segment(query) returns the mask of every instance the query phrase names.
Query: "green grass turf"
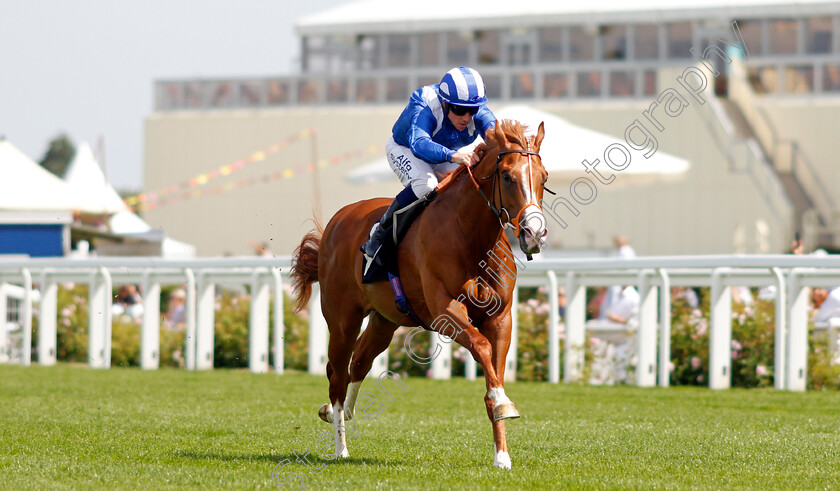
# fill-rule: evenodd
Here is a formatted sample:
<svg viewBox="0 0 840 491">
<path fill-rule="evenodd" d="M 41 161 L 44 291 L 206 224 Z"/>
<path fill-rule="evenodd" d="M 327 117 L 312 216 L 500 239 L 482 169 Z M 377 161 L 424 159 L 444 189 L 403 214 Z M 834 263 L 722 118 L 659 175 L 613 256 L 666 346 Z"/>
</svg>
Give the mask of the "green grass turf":
<svg viewBox="0 0 840 491">
<path fill-rule="evenodd" d="M 143 371 L 136 369 L 95 370 L 61 365 L 53 367 L 0 366 L 0 485 L 3 489 L 172 488 L 277 488 L 271 472 L 279 463 L 309 450 L 314 471 L 297 462 L 282 469 L 276 477 L 281 479 L 296 471 L 307 477 L 308 489 L 406 488 L 410 489 L 559 488 L 582 489 L 816 489 L 840 487 L 840 393 L 791 393 L 757 390 L 712 391 L 704 388 L 639 389 L 632 387 L 594 387 L 522 383 L 508 384 L 508 392 L 523 416 L 507 423 L 513 470 L 504 471 L 492 468 L 492 432 L 483 405 L 484 382 L 407 379 L 405 391 L 391 387 L 394 402 L 378 396 L 384 407 L 376 419 L 357 421 L 358 436 L 348 438 L 351 459 L 335 463 L 314 456 L 319 434 L 331 427 L 317 419 L 317 409 L 328 398 L 326 378 L 302 374 L 254 375 L 241 371 L 188 372 L 177 370 Z M 362 389 L 378 394 L 368 380 Z"/>
</svg>

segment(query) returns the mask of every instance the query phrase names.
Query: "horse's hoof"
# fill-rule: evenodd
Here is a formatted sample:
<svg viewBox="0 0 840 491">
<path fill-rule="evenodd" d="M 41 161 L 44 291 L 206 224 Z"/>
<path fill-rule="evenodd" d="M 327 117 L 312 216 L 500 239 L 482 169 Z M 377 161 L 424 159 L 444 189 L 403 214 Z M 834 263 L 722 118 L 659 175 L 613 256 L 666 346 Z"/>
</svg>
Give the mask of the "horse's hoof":
<svg viewBox="0 0 840 491">
<path fill-rule="evenodd" d="M 497 468 L 511 470 L 512 463 L 508 452 L 498 452 L 495 457 L 493 466 Z"/>
<path fill-rule="evenodd" d="M 331 424 L 333 423 L 333 408 L 329 403 L 325 403 L 319 410 L 319 417 L 324 421 Z M 353 418 L 351 411 L 345 411 L 345 420 L 352 420 Z"/>
<path fill-rule="evenodd" d="M 509 402 L 494 407 L 493 411 L 494 421 L 497 421 L 505 419 L 510 419 L 519 418 L 520 416 L 513 403 Z"/>
<path fill-rule="evenodd" d="M 319 408 L 319 416 L 324 422 L 331 423 L 333 422 L 332 414 L 333 414 L 332 406 L 328 402 Z"/>
<path fill-rule="evenodd" d="M 334 457 L 336 459 L 345 459 L 350 457 L 349 452 L 345 446 L 340 453 L 338 452 L 337 451 Z"/>
</svg>

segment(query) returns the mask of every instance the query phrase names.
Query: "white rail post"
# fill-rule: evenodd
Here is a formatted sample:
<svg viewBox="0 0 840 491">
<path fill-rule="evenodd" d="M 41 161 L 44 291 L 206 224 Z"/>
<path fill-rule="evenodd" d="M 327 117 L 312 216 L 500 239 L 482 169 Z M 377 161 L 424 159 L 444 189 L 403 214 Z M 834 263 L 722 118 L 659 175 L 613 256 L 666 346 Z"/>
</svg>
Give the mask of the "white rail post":
<svg viewBox="0 0 840 491">
<path fill-rule="evenodd" d="M 779 268 L 774 267 L 770 269 L 776 279 L 775 318 L 775 335 L 774 358 L 774 389 L 783 391 L 786 387 L 786 376 L 785 372 L 786 368 L 786 346 L 787 286 L 784 277 Z"/>
<path fill-rule="evenodd" d="M 564 382 L 569 383 L 581 381 L 583 376 L 585 349 L 585 330 L 586 300 L 585 287 L 580 284 L 575 273 L 570 271 L 566 276 L 567 291 L 566 326 L 566 338 L 564 368 Z"/>
<path fill-rule="evenodd" d="M 510 345 L 506 356 L 504 382 L 516 381 L 518 347 L 518 313 L 519 291 L 518 285 L 515 285 L 513 290 L 511 304 L 511 334 Z"/>
<path fill-rule="evenodd" d="M 319 375 L 326 374 L 328 331 L 328 327 L 322 313 L 320 298 L 320 288 L 318 284 L 314 284 L 312 288 L 312 295 L 309 304 L 310 317 L 309 326 L 309 342 L 308 365 L 308 373 L 315 375 Z"/>
<path fill-rule="evenodd" d="M 560 379 L 559 348 L 559 301 L 558 297 L 559 293 L 558 282 L 557 277 L 554 271 L 547 271 L 546 274 L 549 281 L 549 289 L 548 340 L 548 355 L 549 359 L 548 374 L 550 383 L 559 383 Z"/>
<path fill-rule="evenodd" d="M 471 353 L 467 352 L 465 360 L 465 376 L 466 380 L 475 381 L 477 377 L 477 362 L 473 357 Z"/>
<path fill-rule="evenodd" d="M 91 273 L 88 302 L 89 316 L 89 334 L 88 360 L 90 368 L 103 369 L 109 368 L 110 353 L 106 353 L 108 348 L 106 318 L 111 311 L 111 293 L 110 276 L 102 276 L 100 269 Z"/>
<path fill-rule="evenodd" d="M 38 349 L 38 363 L 43 366 L 51 366 L 56 364 L 57 326 L 57 297 L 58 285 L 54 278 L 45 272 L 42 272 L 40 281 L 41 283 L 40 288 L 41 292 L 39 326 Z"/>
<path fill-rule="evenodd" d="M 214 365 L 215 291 L 215 282 L 207 280 L 207 276 L 203 271 L 199 271 L 197 278 L 196 342 L 196 370 L 212 370 Z"/>
<path fill-rule="evenodd" d="M 161 290 L 160 283 L 153 279 L 150 270 L 145 270 L 143 280 L 143 302 L 144 306 L 142 330 L 141 335 L 141 351 L 140 360 L 141 368 L 145 370 L 151 370 L 158 369 L 160 364 L 160 302 Z"/>
<path fill-rule="evenodd" d="M 709 388 L 714 389 L 728 389 L 731 385 L 731 334 L 732 330 L 731 289 L 725 284 L 724 275 L 728 273 L 729 268 L 718 268 L 713 271 L 711 288 L 710 323 L 710 333 Z"/>
<path fill-rule="evenodd" d="M 652 387 L 656 385 L 656 356 L 657 308 L 658 292 L 650 277 L 656 272 L 650 269 L 639 271 L 637 279 L 640 298 L 639 311 L 639 322 L 637 336 L 637 352 L 636 385 L 640 387 Z"/>
<path fill-rule="evenodd" d="M 284 373 L 284 337 L 285 333 L 284 314 L 285 310 L 284 301 L 283 282 L 280 268 L 272 267 L 271 272 L 274 284 L 274 360 L 273 358 L 275 374 L 280 375 Z"/>
<path fill-rule="evenodd" d="M 199 271 L 196 280 L 195 340 L 196 351 L 195 358 L 195 370 L 213 370 L 213 352 L 216 323 L 216 283 L 207 280 L 207 276 L 203 271 Z"/>
<path fill-rule="evenodd" d="M 197 349 L 196 338 L 197 331 L 196 322 L 196 281 L 194 273 L 191 268 L 185 268 L 184 272 L 186 277 L 186 301 L 185 305 L 186 323 L 185 352 L 185 368 L 188 370 L 196 370 L 196 353 Z"/>
<path fill-rule="evenodd" d="M 7 283 L 0 281 L 0 363 L 8 363 L 10 360 L 10 356 L 8 334 L 7 325 L 8 319 L 7 304 L 8 298 L 7 293 Z"/>
<path fill-rule="evenodd" d="M 438 351 L 438 355 L 433 358 L 431 364 L 431 378 L 438 380 L 447 380 L 451 379 L 452 340 L 447 337 L 443 336 L 436 332 L 430 332 L 431 339 L 430 348 L 430 355 Z M 436 346 L 440 347 L 439 353 Z"/>
<path fill-rule="evenodd" d="M 23 267 L 22 272 L 24 279 L 23 321 L 23 334 L 22 357 L 21 366 L 31 366 L 31 361 L 32 325 L 32 316 L 33 312 L 32 303 L 32 280 L 30 271 Z"/>
<path fill-rule="evenodd" d="M 789 274 L 789 313 L 788 317 L 789 325 L 787 344 L 787 368 L 785 376 L 786 388 L 791 391 L 805 391 L 807 386 L 808 327 L 808 314 L 807 309 L 809 301 L 807 288 L 803 284 L 801 276 L 802 270 L 794 268 Z"/>
<path fill-rule="evenodd" d="M 660 331 L 659 374 L 659 387 L 669 387 L 670 377 L 671 311 L 670 280 L 668 273 L 665 269 L 659 269 L 658 272 L 661 281 L 660 294 Z"/>
<path fill-rule="evenodd" d="M 268 327 L 269 323 L 269 285 L 260 272 L 256 271 L 252 274 L 251 293 L 251 300 L 249 326 L 249 368 L 252 373 L 268 373 L 269 359 L 268 353 L 269 339 Z"/>
</svg>

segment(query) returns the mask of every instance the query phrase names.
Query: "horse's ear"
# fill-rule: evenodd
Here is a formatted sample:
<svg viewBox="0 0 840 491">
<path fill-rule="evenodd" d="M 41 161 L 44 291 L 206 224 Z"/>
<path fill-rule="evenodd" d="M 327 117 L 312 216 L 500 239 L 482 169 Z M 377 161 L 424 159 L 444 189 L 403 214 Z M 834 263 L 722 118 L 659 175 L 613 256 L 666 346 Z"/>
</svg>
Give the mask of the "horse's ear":
<svg viewBox="0 0 840 491">
<path fill-rule="evenodd" d="M 494 134 L 495 138 L 494 138 L 500 149 L 508 149 L 509 145 L 508 141 L 505 135 L 504 131 L 501 127 L 501 121 L 497 120 L 494 129 Z"/>
<path fill-rule="evenodd" d="M 541 122 L 538 129 L 537 133 L 534 138 L 534 144 L 536 148 L 537 152 L 538 151 L 544 138 L 545 131 L 544 130 L 544 122 Z"/>
</svg>

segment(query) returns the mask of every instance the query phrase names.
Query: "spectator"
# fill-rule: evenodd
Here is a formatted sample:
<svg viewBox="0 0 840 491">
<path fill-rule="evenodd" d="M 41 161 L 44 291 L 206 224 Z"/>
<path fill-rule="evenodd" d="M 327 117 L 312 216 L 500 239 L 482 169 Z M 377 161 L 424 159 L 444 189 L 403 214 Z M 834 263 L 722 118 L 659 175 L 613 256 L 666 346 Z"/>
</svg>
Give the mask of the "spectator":
<svg viewBox="0 0 840 491">
<path fill-rule="evenodd" d="M 626 324 L 638 316 L 640 301 L 640 297 L 634 286 L 627 286 L 622 289 L 619 286 L 620 291 L 612 304 L 608 308 L 605 313 L 605 318 L 610 321 L 622 324 Z"/>
<path fill-rule="evenodd" d="M 137 321 L 141 319 L 144 311 L 142 299 L 135 284 L 129 284 L 123 285 L 119 288 L 118 293 L 112 308 L 112 313 L 117 316 L 122 315 L 126 315 Z"/>
<path fill-rule="evenodd" d="M 558 287 L 558 314 L 561 319 L 565 319 L 565 314 L 567 302 L 566 292 L 564 287 Z"/>
<path fill-rule="evenodd" d="M 627 259 L 636 257 L 636 254 L 633 248 L 629 244 L 628 239 L 624 236 L 615 236 L 614 241 L 615 249 L 613 253 L 613 257 Z M 609 311 L 612 304 L 616 299 L 622 290 L 621 286 L 612 286 L 607 289 L 606 294 L 600 309 L 599 319 L 606 319 L 606 313 Z"/>
<path fill-rule="evenodd" d="M 825 289 L 815 288 L 812 294 L 812 299 L 816 310 L 813 319 L 814 323 L 826 323 L 832 318 L 840 318 L 840 286 L 829 291 Z"/>
<path fill-rule="evenodd" d="M 166 325 L 171 328 L 177 328 L 185 325 L 186 321 L 186 308 L 185 304 L 186 296 L 185 290 L 179 288 L 175 290 L 170 294 L 168 310 L 164 317 Z"/>
<path fill-rule="evenodd" d="M 679 302 L 683 302 L 687 305 L 693 308 L 699 308 L 699 299 L 694 289 L 682 287 L 671 287 L 671 295 L 672 303 L 675 304 Z"/>
</svg>

